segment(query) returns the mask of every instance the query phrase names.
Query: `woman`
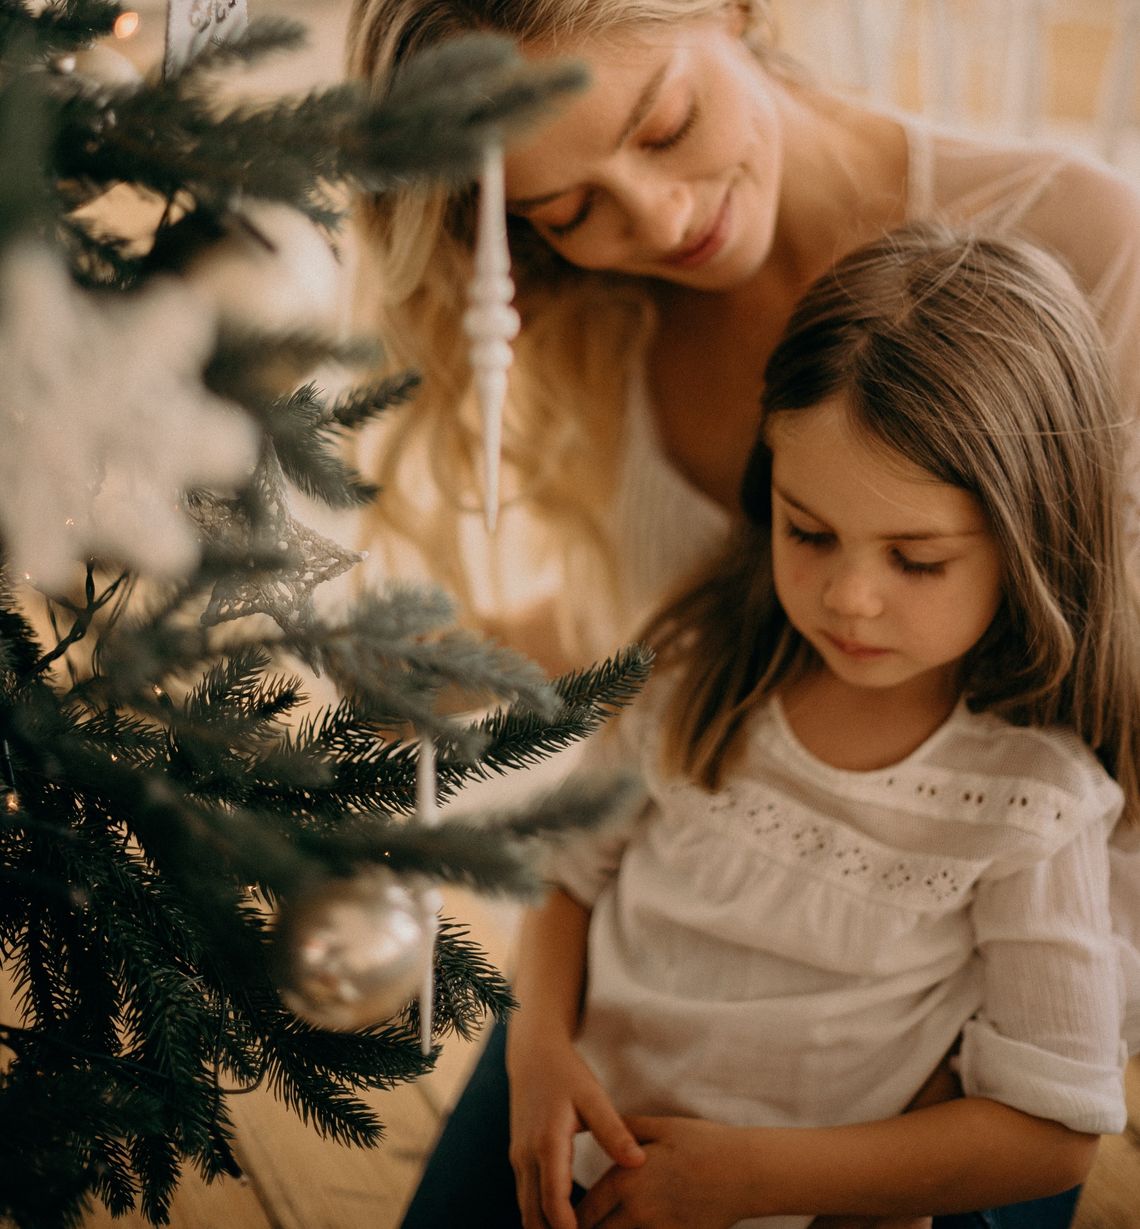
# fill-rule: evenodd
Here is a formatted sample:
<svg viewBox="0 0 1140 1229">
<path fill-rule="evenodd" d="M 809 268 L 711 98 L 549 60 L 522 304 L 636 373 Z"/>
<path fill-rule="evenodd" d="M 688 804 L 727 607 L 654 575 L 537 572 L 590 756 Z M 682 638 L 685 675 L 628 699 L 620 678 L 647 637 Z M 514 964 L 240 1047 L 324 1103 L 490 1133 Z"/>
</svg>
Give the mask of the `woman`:
<svg viewBox="0 0 1140 1229">
<path fill-rule="evenodd" d="M 587 63 L 594 84 L 507 158 L 507 186 L 518 305 L 523 317 L 505 423 L 507 484 L 528 533 L 539 533 L 563 588 L 510 631 L 517 642 L 549 646 L 552 609 L 576 657 L 594 656 L 630 633 L 675 583 L 724 541 L 757 417 L 758 377 L 802 290 L 844 253 L 895 225 L 927 218 L 1015 233 L 1048 249 L 1066 264 L 1094 306 L 1128 413 L 1140 404 L 1140 378 L 1131 357 L 1140 351 L 1140 195 L 1116 174 L 1062 151 L 989 145 L 843 100 L 805 80 L 772 49 L 764 0 L 356 0 L 350 31 L 350 69 L 381 89 L 393 67 L 416 51 L 476 29 L 514 36 L 528 56 L 569 56 Z M 471 195 L 409 194 L 362 202 L 362 287 L 395 362 L 423 371 L 424 391 L 387 441 L 379 476 L 386 489 L 379 513 L 423 545 L 444 582 L 459 594 L 477 598 L 460 554 L 462 511 L 478 502 L 476 429 L 459 318 L 470 264 Z M 1140 1047 L 1140 854 L 1117 836 L 1113 907 L 1132 991 L 1128 1030 L 1133 1049 Z M 497 544 L 519 571 L 515 524 Z"/>
</svg>

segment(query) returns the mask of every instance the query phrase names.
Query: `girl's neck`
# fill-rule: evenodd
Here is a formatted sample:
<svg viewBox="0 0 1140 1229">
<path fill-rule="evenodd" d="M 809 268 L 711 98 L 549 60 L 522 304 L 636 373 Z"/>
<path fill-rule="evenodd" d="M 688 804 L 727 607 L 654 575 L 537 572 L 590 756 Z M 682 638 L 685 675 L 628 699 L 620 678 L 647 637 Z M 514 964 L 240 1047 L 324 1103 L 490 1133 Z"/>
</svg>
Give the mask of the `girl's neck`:
<svg viewBox="0 0 1140 1229">
<path fill-rule="evenodd" d="M 799 742 L 816 758 L 833 767 L 854 771 L 870 771 L 887 767 L 904 759 L 925 742 L 947 719 L 958 702 L 960 692 L 950 678 L 920 679 L 905 687 L 883 689 L 854 687 L 844 682 L 820 665 L 781 689 L 780 697 L 786 719 Z"/>
</svg>

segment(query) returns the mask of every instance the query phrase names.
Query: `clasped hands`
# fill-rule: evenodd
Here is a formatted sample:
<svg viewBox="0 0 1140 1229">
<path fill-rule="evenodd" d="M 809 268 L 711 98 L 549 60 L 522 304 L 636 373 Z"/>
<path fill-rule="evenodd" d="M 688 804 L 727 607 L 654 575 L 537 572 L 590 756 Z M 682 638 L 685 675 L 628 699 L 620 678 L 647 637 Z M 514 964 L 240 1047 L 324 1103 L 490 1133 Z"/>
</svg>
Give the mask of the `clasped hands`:
<svg viewBox="0 0 1140 1229">
<path fill-rule="evenodd" d="M 511 1058 L 511 1158 L 524 1229 L 729 1229 L 739 1221 L 758 1214 L 752 1194 L 758 1189 L 778 1186 L 778 1174 L 764 1175 L 762 1149 L 757 1147 L 757 1131 L 689 1117 L 620 1116 L 596 1077 L 573 1047 L 554 1043 Z M 573 1136 L 587 1129 L 614 1163 L 574 1208 L 571 1203 L 571 1157 Z M 930 1218 L 818 1217 L 812 1229 L 929 1229 Z"/>
</svg>

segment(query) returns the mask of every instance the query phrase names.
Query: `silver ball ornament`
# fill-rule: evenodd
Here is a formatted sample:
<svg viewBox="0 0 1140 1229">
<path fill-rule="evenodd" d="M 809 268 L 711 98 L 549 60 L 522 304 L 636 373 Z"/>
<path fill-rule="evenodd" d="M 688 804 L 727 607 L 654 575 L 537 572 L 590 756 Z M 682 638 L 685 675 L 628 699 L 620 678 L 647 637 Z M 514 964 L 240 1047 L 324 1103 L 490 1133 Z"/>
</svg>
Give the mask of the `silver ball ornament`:
<svg viewBox="0 0 1140 1229">
<path fill-rule="evenodd" d="M 319 1028 L 350 1032 L 379 1023 L 400 1012 L 419 992 L 431 967 L 435 931 L 433 901 L 407 886 L 391 872 L 379 866 L 350 878 L 330 879 L 285 903 L 278 917 L 275 934 L 278 983 L 281 1000 L 298 1017 Z"/>
</svg>

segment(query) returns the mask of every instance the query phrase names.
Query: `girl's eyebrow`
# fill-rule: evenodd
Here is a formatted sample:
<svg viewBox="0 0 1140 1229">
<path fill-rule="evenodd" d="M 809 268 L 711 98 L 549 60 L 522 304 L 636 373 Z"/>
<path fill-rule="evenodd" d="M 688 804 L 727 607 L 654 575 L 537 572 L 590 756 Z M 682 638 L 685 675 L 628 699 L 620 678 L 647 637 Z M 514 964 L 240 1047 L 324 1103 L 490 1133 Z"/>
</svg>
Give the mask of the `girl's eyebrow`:
<svg viewBox="0 0 1140 1229">
<path fill-rule="evenodd" d="M 615 153 L 642 123 L 652 108 L 671 66 L 671 61 L 667 61 L 656 70 L 645 84 L 629 113 L 614 146 Z M 506 200 L 506 208 L 514 213 L 525 213 L 557 199 L 572 189 L 568 188 L 528 198 L 514 198 Z"/>
<path fill-rule="evenodd" d="M 909 531 L 879 535 L 879 541 L 937 541 L 978 536 L 987 532 L 983 527 L 976 530 L 944 531 Z M 773 489 L 783 501 L 800 512 L 823 525 L 828 525 L 827 521 L 774 483 Z"/>
</svg>

